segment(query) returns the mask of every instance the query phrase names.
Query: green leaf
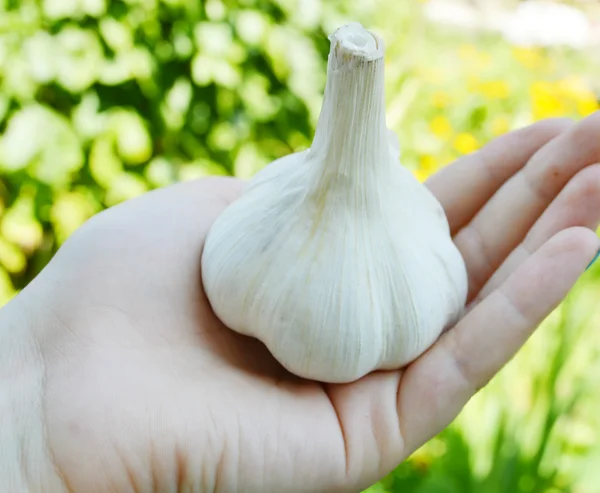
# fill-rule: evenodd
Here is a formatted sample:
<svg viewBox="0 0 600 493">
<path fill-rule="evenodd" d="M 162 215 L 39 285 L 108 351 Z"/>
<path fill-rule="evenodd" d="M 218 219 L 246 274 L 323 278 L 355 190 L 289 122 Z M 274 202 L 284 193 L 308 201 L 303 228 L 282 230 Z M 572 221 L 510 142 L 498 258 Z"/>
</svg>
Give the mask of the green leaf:
<svg viewBox="0 0 600 493">
<path fill-rule="evenodd" d="M 221 165 L 212 161 L 204 159 L 200 159 L 190 163 L 179 166 L 179 179 L 182 181 L 189 181 L 216 175 L 221 176 L 227 176 L 228 174 L 226 169 Z"/>
<path fill-rule="evenodd" d="M 25 269 L 27 261 L 25 256 L 21 249 L 18 246 L 4 238 L 0 237 L 0 262 L 7 272 L 12 274 L 19 273 Z"/>
<path fill-rule="evenodd" d="M 51 212 L 51 221 L 59 244 L 61 244 L 77 229 L 98 210 L 98 204 L 95 202 L 90 194 L 83 191 L 61 192 L 52 205 Z"/>
<path fill-rule="evenodd" d="M 124 110 L 110 112 L 108 126 L 113 133 L 118 154 L 123 160 L 125 164 L 136 165 L 146 162 L 152 156 L 152 142 L 146 124 L 139 114 L 132 111 Z"/>
<path fill-rule="evenodd" d="M 106 43 L 113 51 L 118 52 L 126 51 L 132 49 L 134 45 L 133 34 L 128 24 L 120 22 L 111 17 L 103 17 L 99 23 L 99 31 L 103 39 Z"/>
<path fill-rule="evenodd" d="M 83 164 L 83 156 L 78 137 L 74 132 L 68 120 L 58 113 L 40 105 L 31 105 L 22 109 L 10 119 L 7 131 L 0 141 L 0 167 L 7 171 L 14 171 L 28 167 L 32 176 L 47 184 L 58 186 L 62 186 L 69 181 L 72 173 L 80 169 Z"/>
<path fill-rule="evenodd" d="M 87 29 L 83 29 L 69 25 L 56 34 L 56 79 L 66 89 L 73 92 L 78 92 L 86 89 L 97 80 L 101 72 L 104 61 L 104 56 L 97 32 Z"/>
<path fill-rule="evenodd" d="M 148 187 L 145 181 L 140 177 L 132 173 L 124 172 L 117 176 L 111 183 L 106 195 L 106 200 L 107 205 L 112 206 L 122 202 L 139 196 L 148 191 Z"/>
<path fill-rule="evenodd" d="M 96 139 L 93 143 L 90 151 L 89 160 L 89 166 L 91 174 L 95 181 L 104 188 L 110 187 L 113 182 L 122 172 L 123 168 L 122 163 L 116 155 L 114 151 L 114 143 L 112 137 L 105 135 Z"/>
<path fill-rule="evenodd" d="M 162 156 L 158 156 L 153 159 L 152 160 L 147 167 L 144 174 L 149 183 L 157 187 L 169 185 L 173 183 L 176 179 L 172 163 Z"/>
<path fill-rule="evenodd" d="M 235 176 L 241 179 L 248 179 L 252 177 L 265 166 L 268 164 L 268 160 L 261 153 L 257 146 L 248 142 L 241 147 L 236 157 L 234 165 Z"/>
<path fill-rule="evenodd" d="M 23 251 L 28 252 L 34 251 L 40 246 L 43 236 L 43 229 L 41 225 L 35 217 L 34 202 L 33 197 L 25 195 L 19 197 L 9 210 L 4 213 L 0 227 L 0 234 L 7 240 L 20 247 Z"/>
<path fill-rule="evenodd" d="M 10 301 L 17 293 L 14 287 L 9 274 L 4 268 L 0 267 L 0 306 L 4 305 Z"/>
</svg>

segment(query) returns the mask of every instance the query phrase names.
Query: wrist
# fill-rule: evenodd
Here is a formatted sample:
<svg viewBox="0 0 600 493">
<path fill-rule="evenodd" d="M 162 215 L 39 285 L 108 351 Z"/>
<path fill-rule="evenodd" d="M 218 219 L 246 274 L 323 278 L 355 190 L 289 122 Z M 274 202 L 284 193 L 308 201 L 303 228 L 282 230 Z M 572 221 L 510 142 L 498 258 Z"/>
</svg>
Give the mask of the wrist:
<svg viewBox="0 0 600 493">
<path fill-rule="evenodd" d="M 62 493 L 66 490 L 53 465 L 50 452 L 47 446 L 43 403 L 45 372 L 44 363 L 26 310 L 21 309 L 21 300 L 16 299 L 0 311 L 0 491 L 19 493 Z"/>
</svg>

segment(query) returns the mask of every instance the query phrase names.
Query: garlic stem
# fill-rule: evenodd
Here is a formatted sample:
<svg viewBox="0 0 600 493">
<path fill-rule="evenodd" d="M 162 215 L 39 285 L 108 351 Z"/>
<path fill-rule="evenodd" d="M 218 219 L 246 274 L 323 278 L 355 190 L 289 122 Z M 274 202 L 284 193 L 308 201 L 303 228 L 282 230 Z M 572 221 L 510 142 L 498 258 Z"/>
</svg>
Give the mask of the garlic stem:
<svg viewBox="0 0 600 493">
<path fill-rule="evenodd" d="M 385 112 L 384 71 L 384 48 L 382 40 L 366 30 L 359 23 L 352 23 L 341 28 L 331 36 L 331 47 L 328 63 L 327 81 L 323 105 L 310 154 L 321 164 L 319 183 L 324 179 L 328 184 L 337 177 L 360 179 L 372 174 L 376 168 L 389 166 L 389 148 Z"/>
</svg>

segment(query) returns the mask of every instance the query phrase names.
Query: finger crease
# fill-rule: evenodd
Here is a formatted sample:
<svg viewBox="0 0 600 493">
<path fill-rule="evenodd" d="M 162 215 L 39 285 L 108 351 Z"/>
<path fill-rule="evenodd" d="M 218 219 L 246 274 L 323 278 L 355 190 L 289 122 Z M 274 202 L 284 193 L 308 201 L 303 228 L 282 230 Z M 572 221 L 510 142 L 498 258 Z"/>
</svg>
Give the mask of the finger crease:
<svg viewBox="0 0 600 493">
<path fill-rule="evenodd" d="M 521 258 L 520 261 L 521 263 L 532 255 L 535 249 L 534 244 L 536 243 L 532 239 L 534 228 L 528 232 L 526 236 L 518 248 L 521 248 L 524 254 L 524 258 Z M 531 242 L 531 246 L 529 246 L 530 244 Z"/>
<path fill-rule="evenodd" d="M 442 345 L 446 353 L 449 357 L 459 377 L 463 382 L 468 391 L 473 395 L 478 390 L 477 386 L 472 379 L 466 365 L 463 360 L 459 355 L 460 351 L 460 344 L 457 333 L 454 328 L 448 334 L 446 338 L 446 345 Z"/>
<path fill-rule="evenodd" d="M 475 254 L 479 260 L 479 264 L 476 269 L 471 270 L 479 272 L 484 271 L 484 277 L 486 277 L 493 271 L 494 267 L 492 256 L 488 253 L 486 244 L 482 236 L 475 225 L 472 224 L 464 228 L 463 233 L 468 240 L 467 244 L 469 245 L 470 254 Z"/>
<path fill-rule="evenodd" d="M 536 180 L 527 173 L 526 169 L 520 174 L 526 186 L 532 194 L 535 199 L 541 204 L 545 205 L 553 199 L 555 194 L 550 191 L 545 191 L 543 185 L 539 184 L 547 184 L 547 180 Z"/>
<path fill-rule="evenodd" d="M 481 167 L 488 175 L 492 184 L 498 183 L 500 181 L 504 181 L 501 176 L 500 177 L 496 171 L 497 162 L 490 159 L 483 151 L 476 155 L 481 162 Z"/>
<path fill-rule="evenodd" d="M 503 289 L 498 289 L 496 292 L 505 300 L 508 305 L 508 307 L 517 317 L 523 324 L 525 326 L 531 325 L 526 315 Z"/>
<path fill-rule="evenodd" d="M 349 469 L 350 465 L 349 454 L 349 449 L 348 438 L 346 434 L 344 425 L 340 414 L 334 402 L 329 393 L 328 389 L 323 385 L 323 390 L 332 408 L 339 426 L 340 432 L 344 447 L 344 461 L 345 479 L 349 479 Z"/>
</svg>

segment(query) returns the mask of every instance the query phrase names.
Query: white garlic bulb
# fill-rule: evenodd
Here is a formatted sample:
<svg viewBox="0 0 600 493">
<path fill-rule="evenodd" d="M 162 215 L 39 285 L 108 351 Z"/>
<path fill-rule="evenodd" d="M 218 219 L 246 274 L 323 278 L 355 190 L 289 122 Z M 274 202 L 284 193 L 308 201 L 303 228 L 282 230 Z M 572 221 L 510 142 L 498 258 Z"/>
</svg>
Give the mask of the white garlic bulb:
<svg viewBox="0 0 600 493">
<path fill-rule="evenodd" d="M 206 294 L 216 315 L 232 330 L 260 339 L 283 366 L 298 376 L 333 383 L 351 382 L 377 369 L 398 369 L 418 357 L 437 339 L 445 327 L 457 319 L 467 298 L 467 276 L 463 259 L 451 239 L 448 222 L 439 201 L 398 160 L 398 146 L 386 126 L 384 87 L 384 48 L 382 40 L 354 22 L 337 30 L 332 36 L 324 101 L 311 149 L 278 159 L 256 174 L 240 197 L 217 218 L 208 235 L 202 257 L 202 277 Z"/>
</svg>

